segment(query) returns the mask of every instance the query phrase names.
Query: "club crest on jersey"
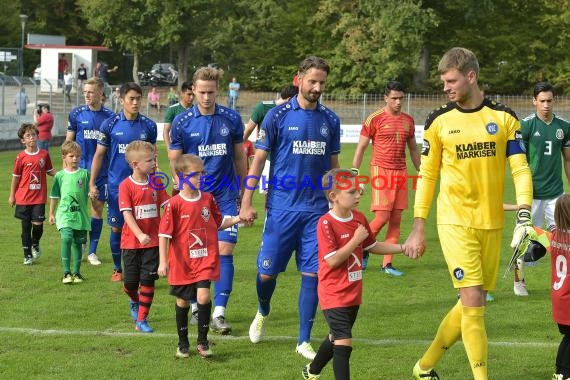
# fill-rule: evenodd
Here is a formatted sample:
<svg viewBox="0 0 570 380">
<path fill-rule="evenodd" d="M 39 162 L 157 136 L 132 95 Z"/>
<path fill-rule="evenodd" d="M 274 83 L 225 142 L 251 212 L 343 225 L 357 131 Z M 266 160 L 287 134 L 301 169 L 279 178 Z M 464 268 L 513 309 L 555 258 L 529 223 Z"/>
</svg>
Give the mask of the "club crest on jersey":
<svg viewBox="0 0 570 380">
<path fill-rule="evenodd" d="M 562 130 L 563 129 L 557 129 L 556 133 L 556 137 L 558 140 L 562 140 L 564 138 L 564 134 Z"/>
<path fill-rule="evenodd" d="M 320 133 L 323 137 L 327 137 L 329 133 L 328 127 L 324 124 L 323 124 L 320 129 Z"/>
<path fill-rule="evenodd" d="M 422 149 L 421 154 L 427 156 L 429 154 L 430 146 L 429 141 L 425 139 L 424 138 L 422 145 Z"/>
<path fill-rule="evenodd" d="M 258 133 L 257 141 L 263 141 L 265 139 L 266 135 L 266 131 L 264 129 L 260 129 Z"/>
<path fill-rule="evenodd" d="M 158 198 L 158 195 L 156 190 L 153 190 L 152 193 L 152 197 L 154 202 L 156 202 Z"/>
<path fill-rule="evenodd" d="M 45 159 L 43 158 L 39 160 L 39 166 L 42 168 L 46 167 L 45 166 Z"/>
<path fill-rule="evenodd" d="M 201 215 L 202 219 L 207 223 L 210 217 L 210 212 L 208 208 L 204 206 L 203 208 L 202 206 Z"/>
<path fill-rule="evenodd" d="M 265 269 L 269 269 L 271 266 L 271 259 L 267 258 L 264 258 L 262 261 L 262 267 Z"/>
<path fill-rule="evenodd" d="M 84 187 L 84 183 L 83 179 L 78 179 L 77 184 L 77 185 L 79 188 L 83 188 Z"/>
<path fill-rule="evenodd" d="M 141 139 L 139 140 L 146 141 L 147 137 L 146 133 L 141 133 L 140 138 Z"/>
<path fill-rule="evenodd" d="M 225 125 L 224 124 L 220 130 L 220 135 L 225 137 L 229 135 L 229 128 Z"/>
<path fill-rule="evenodd" d="M 459 281 L 461 281 L 465 276 L 464 270 L 463 269 L 458 267 L 453 270 L 453 276 Z"/>
<path fill-rule="evenodd" d="M 491 135 L 495 135 L 498 131 L 499 129 L 498 125 L 495 122 L 491 122 L 487 124 L 486 127 L 487 132 Z"/>
</svg>

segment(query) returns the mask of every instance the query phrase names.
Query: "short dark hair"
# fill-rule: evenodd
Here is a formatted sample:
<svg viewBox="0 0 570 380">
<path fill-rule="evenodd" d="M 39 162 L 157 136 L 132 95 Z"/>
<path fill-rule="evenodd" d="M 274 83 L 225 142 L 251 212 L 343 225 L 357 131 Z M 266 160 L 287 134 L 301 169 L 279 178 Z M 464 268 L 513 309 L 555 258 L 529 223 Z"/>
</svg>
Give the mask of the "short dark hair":
<svg viewBox="0 0 570 380">
<path fill-rule="evenodd" d="M 533 96 L 535 98 L 537 97 L 539 93 L 544 92 L 552 92 L 554 96 L 554 89 L 552 85 L 548 82 L 540 82 L 534 85 Z"/>
<path fill-rule="evenodd" d="M 299 92 L 299 90 L 297 86 L 293 85 L 287 85 L 281 90 L 280 95 L 281 99 L 288 99 L 298 94 Z"/>
<path fill-rule="evenodd" d="M 137 83 L 133 82 L 127 82 L 120 87 L 120 97 L 123 99 L 127 92 L 128 92 L 132 90 L 136 91 L 138 94 L 142 95 L 142 89 Z"/>
<path fill-rule="evenodd" d="M 330 71 L 330 67 L 326 61 L 322 58 L 314 56 L 311 56 L 306 58 L 300 63 L 298 71 L 299 75 L 306 73 L 309 69 L 314 68 L 325 71 L 328 75 Z"/>
<path fill-rule="evenodd" d="M 405 92 L 405 88 L 403 84 L 401 82 L 395 81 L 389 81 L 386 85 L 384 91 L 384 95 L 387 96 L 389 95 L 391 91 Z"/>
<path fill-rule="evenodd" d="M 17 133 L 19 138 L 23 140 L 24 136 L 28 131 L 35 132 L 36 135 L 39 134 L 38 130 L 35 124 L 29 123 L 22 123 Z"/>
<path fill-rule="evenodd" d="M 182 83 L 181 87 L 181 91 L 183 92 L 189 89 L 191 90 L 192 88 L 192 82 L 186 81 Z"/>
</svg>

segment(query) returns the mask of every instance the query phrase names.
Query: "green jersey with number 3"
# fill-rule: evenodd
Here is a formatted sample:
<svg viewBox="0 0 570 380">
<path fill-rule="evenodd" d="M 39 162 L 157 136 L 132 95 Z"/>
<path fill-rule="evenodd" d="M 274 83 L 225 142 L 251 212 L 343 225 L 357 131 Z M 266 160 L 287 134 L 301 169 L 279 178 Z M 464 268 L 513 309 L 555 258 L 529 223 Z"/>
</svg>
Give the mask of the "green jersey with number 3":
<svg viewBox="0 0 570 380">
<path fill-rule="evenodd" d="M 527 159 L 532 173 L 533 187 L 533 199 L 543 200 L 548 199 L 555 199 L 563 193 L 562 170 L 562 162 L 561 157 L 562 149 L 570 148 L 570 123 L 554 114 L 551 123 L 546 123 L 534 113 L 521 120 L 522 132 L 522 138 L 525 143 L 527 152 Z"/>
</svg>

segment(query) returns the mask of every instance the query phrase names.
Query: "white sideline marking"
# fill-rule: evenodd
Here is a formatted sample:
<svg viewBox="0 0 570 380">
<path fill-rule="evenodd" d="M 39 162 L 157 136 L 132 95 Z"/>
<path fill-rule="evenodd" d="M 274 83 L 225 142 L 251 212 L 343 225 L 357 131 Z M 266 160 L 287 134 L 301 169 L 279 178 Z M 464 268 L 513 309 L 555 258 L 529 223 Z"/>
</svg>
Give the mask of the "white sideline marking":
<svg viewBox="0 0 570 380">
<path fill-rule="evenodd" d="M 0 332 L 30 334 L 55 335 L 107 336 L 112 337 L 139 337 L 146 338 L 159 337 L 178 338 L 177 334 L 171 333 L 158 333 L 156 332 L 148 334 L 137 332 L 102 331 L 86 330 L 65 330 L 43 329 L 8 327 L 0 327 Z M 400 339 L 383 339 L 353 338 L 354 342 L 359 342 L 371 345 L 385 346 L 404 345 L 427 345 L 432 342 L 428 340 Z M 559 342 L 518 342 L 496 341 L 489 341 L 489 346 L 510 347 L 558 347 Z M 220 335 L 212 333 L 208 336 L 216 339 L 229 340 L 249 340 L 249 336 L 242 336 Z M 288 336 L 265 336 L 263 340 L 272 341 L 294 341 L 298 337 Z M 191 337 L 197 335 L 188 333 Z"/>
</svg>

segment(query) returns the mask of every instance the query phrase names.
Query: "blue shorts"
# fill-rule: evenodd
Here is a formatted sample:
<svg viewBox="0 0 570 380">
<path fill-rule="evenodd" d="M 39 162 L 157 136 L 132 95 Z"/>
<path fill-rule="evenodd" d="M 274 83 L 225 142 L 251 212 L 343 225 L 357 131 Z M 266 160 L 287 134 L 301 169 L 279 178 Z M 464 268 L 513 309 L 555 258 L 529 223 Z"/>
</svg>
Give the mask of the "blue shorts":
<svg viewBox="0 0 570 380">
<path fill-rule="evenodd" d="M 118 198 L 119 194 L 118 193 L 118 189 L 111 189 L 110 187 L 107 196 L 107 216 L 108 224 L 112 227 L 118 228 L 122 228 L 124 224 L 124 218 L 122 214 L 119 209 Z"/>
<path fill-rule="evenodd" d="M 258 273 L 265 275 L 274 275 L 285 271 L 293 251 L 297 252 L 295 256 L 298 271 L 309 273 L 318 273 L 318 249 L 316 231 L 317 222 L 323 213 L 315 213 L 268 209 L 264 225 L 262 244 L 257 258 Z"/>
<path fill-rule="evenodd" d="M 238 239 L 238 225 L 234 225 L 218 232 L 218 240 L 229 243 L 236 244 Z M 228 201 L 218 202 L 218 206 L 223 217 L 224 216 L 235 216 L 239 214 L 237 210 L 237 201 L 233 200 Z"/>
</svg>

